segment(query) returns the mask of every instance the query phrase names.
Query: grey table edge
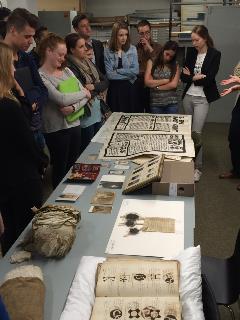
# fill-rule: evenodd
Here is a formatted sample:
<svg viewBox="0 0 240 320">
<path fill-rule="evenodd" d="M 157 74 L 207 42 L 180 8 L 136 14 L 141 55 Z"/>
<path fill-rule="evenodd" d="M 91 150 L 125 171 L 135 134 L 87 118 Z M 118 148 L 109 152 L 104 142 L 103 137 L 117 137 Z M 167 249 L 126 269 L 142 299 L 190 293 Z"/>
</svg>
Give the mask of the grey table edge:
<svg viewBox="0 0 240 320">
<path fill-rule="evenodd" d="M 47 259 L 36 257 L 25 263 L 17 264 L 10 264 L 9 259 L 12 254 L 16 249 L 16 246 L 30 228 L 30 224 L 25 230 L 6 255 L 0 261 L 0 281 L 2 282 L 5 274 L 12 269 L 25 264 L 31 264 L 39 266 L 43 272 L 46 289 L 45 304 L 44 319 L 49 320 L 59 320 L 67 298 L 71 284 L 82 256 L 105 256 L 105 250 L 117 215 L 121 205 L 122 200 L 127 198 L 132 199 L 140 199 L 176 201 L 184 201 L 184 247 L 187 248 L 194 245 L 195 211 L 194 197 L 175 197 L 146 195 L 134 196 L 123 196 L 120 190 L 114 190 L 116 193 L 113 209 L 111 214 L 92 214 L 88 213 L 90 206 L 90 201 L 95 192 L 101 176 L 108 173 L 109 169 L 113 169 L 114 161 L 109 162 L 110 167 L 102 166 L 100 174 L 97 180 L 93 183 L 88 185 L 84 192 L 78 200 L 73 205 L 81 211 L 81 220 L 78 226 L 76 239 L 72 248 L 65 258 L 61 259 Z M 92 163 L 102 163 L 102 160 L 89 161 L 88 154 L 98 154 L 101 144 L 97 143 L 90 143 L 77 162 Z M 66 183 L 62 182 L 52 193 L 45 204 L 61 204 L 54 201 L 65 187 Z M 131 162 L 130 167 L 134 166 Z"/>
</svg>

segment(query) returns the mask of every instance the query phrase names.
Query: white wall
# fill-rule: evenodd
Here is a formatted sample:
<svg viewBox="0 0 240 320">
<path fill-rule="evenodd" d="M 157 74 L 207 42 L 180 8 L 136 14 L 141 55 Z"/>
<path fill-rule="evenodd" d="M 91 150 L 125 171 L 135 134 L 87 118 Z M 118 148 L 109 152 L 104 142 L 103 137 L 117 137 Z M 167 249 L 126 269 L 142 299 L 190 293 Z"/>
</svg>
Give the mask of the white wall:
<svg viewBox="0 0 240 320">
<path fill-rule="evenodd" d="M 86 11 L 89 13 L 93 13 L 94 17 L 120 16 L 132 13 L 136 10 L 147 10 L 156 9 L 169 8 L 169 0 L 100 0 L 86 0 Z"/>
<path fill-rule="evenodd" d="M 18 7 L 25 8 L 31 12 L 35 14 L 37 14 L 38 10 L 37 9 L 37 1 L 35 0 L 7 0 L 7 7 L 12 10 Z"/>
<path fill-rule="evenodd" d="M 1 0 L 1 3 L 3 7 L 7 7 L 7 1 L 5 0 Z"/>
</svg>

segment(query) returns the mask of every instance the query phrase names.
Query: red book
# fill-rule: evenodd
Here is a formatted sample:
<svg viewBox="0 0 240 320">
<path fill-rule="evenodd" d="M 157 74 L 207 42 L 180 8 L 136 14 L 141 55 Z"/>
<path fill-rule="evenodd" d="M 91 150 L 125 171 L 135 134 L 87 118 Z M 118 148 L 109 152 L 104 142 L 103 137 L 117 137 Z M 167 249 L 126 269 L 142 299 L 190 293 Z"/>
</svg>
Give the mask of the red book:
<svg viewBox="0 0 240 320">
<path fill-rule="evenodd" d="M 101 164 L 89 164 L 79 163 L 75 163 L 72 168 L 72 171 L 70 175 L 67 180 L 69 182 L 92 182 L 96 180 L 100 171 Z"/>
</svg>

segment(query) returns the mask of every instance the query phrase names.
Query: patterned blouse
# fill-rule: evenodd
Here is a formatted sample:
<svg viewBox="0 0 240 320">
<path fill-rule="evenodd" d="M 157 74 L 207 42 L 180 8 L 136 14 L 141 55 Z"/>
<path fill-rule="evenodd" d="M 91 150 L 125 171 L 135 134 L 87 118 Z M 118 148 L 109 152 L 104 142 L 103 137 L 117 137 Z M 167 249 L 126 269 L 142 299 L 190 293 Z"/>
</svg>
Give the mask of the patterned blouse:
<svg viewBox="0 0 240 320">
<path fill-rule="evenodd" d="M 160 90 L 155 88 L 151 88 L 150 91 L 150 106 L 155 107 L 160 107 L 167 106 L 171 104 L 177 104 L 178 100 L 177 93 L 176 89 L 166 90 Z M 170 79 L 171 75 L 171 72 L 169 68 L 165 66 L 164 69 L 160 70 L 159 68 L 154 69 L 153 78 L 155 80 L 166 79 Z"/>
</svg>

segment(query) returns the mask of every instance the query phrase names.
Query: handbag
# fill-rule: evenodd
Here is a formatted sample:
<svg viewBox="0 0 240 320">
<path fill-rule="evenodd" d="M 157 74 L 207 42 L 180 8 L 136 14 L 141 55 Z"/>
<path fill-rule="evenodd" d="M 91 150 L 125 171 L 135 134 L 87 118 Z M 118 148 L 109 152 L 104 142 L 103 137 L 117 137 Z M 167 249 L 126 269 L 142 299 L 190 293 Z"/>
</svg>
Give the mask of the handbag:
<svg viewBox="0 0 240 320">
<path fill-rule="evenodd" d="M 100 107 L 101 113 L 103 117 L 104 120 L 107 120 L 111 114 L 112 112 L 108 104 L 102 99 L 100 99 Z"/>
<path fill-rule="evenodd" d="M 62 81 L 58 84 L 58 90 L 62 93 L 70 93 L 79 92 L 80 90 L 79 83 L 76 77 L 74 76 L 72 76 L 67 79 Z M 83 117 L 85 113 L 85 111 L 84 107 L 66 116 L 66 120 L 70 123 L 75 121 L 81 117 Z"/>
</svg>

